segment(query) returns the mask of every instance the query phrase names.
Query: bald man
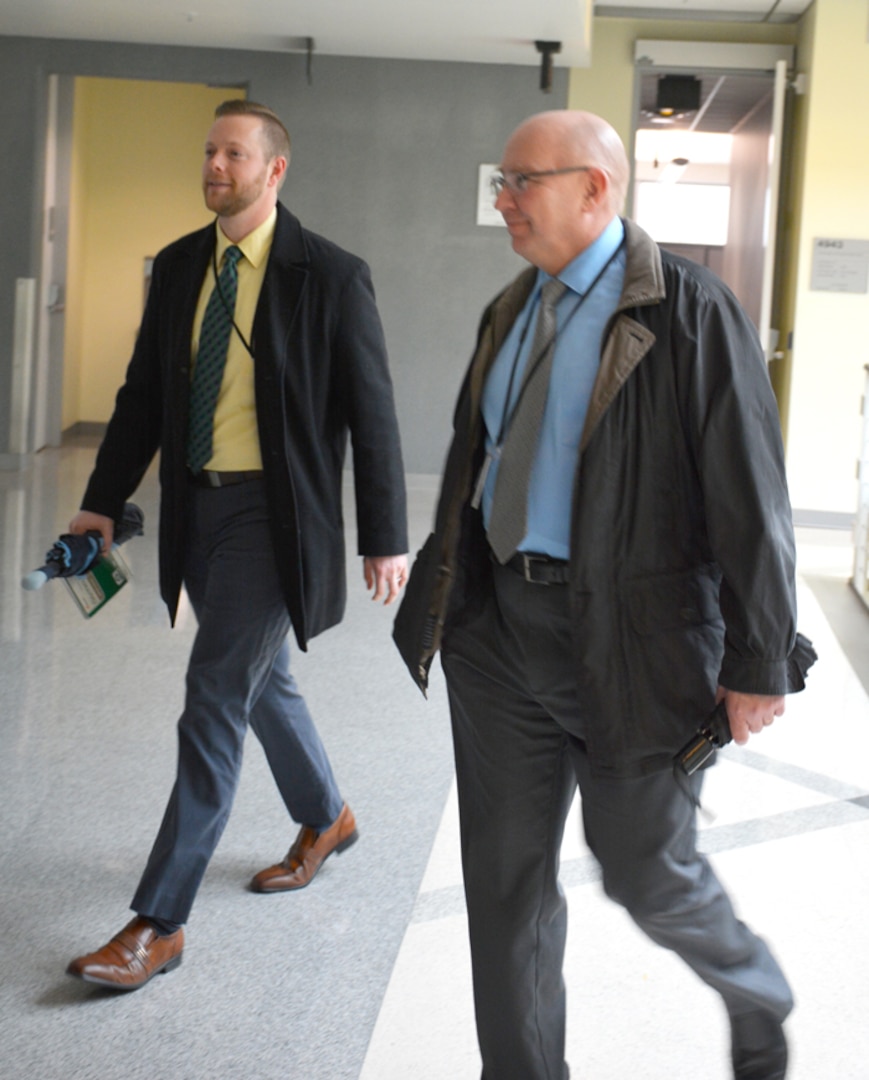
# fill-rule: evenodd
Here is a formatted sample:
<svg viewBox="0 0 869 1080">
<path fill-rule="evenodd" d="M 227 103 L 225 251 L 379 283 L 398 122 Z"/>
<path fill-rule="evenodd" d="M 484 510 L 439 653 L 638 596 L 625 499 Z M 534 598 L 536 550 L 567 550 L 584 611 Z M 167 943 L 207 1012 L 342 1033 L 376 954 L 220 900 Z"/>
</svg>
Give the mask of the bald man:
<svg viewBox="0 0 869 1080">
<path fill-rule="evenodd" d="M 485 1080 L 562 1080 L 566 1079 L 563 962 L 567 907 L 557 877 L 565 819 L 578 785 L 586 839 L 601 867 L 604 888 L 654 941 L 674 951 L 722 997 L 730 1021 L 734 1075 L 741 1080 L 774 1080 L 785 1075 L 788 1051 L 782 1025 L 793 1004 L 788 984 L 766 945 L 739 920 L 708 862 L 697 852 L 695 813 L 702 773 L 688 778 L 674 769 L 673 758 L 718 703 L 724 701 L 733 738 L 742 744 L 783 713 L 785 694 L 803 686 L 794 658 L 807 643 L 796 632 L 793 535 L 776 407 L 757 334 L 727 288 L 705 269 L 662 251 L 639 227 L 619 217 L 630 173 L 623 145 L 608 123 L 589 113 L 561 111 L 532 116 L 511 135 L 492 185 L 515 251 L 532 264 L 485 309 L 473 358 L 459 398 L 434 531 L 417 560 L 395 627 L 395 640 L 418 684 L 425 690 L 433 655 L 441 649 L 453 724 L 477 1025 Z"/>
</svg>

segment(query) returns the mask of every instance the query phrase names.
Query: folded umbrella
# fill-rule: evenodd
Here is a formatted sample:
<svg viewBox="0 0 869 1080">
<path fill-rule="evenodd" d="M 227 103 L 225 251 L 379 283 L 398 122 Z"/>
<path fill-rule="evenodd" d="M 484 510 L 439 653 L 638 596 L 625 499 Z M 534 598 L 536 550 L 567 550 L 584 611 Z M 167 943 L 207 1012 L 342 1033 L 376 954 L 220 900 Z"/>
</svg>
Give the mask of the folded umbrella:
<svg viewBox="0 0 869 1080">
<path fill-rule="evenodd" d="M 22 580 L 22 587 L 27 590 L 38 590 L 51 578 L 81 576 L 86 575 L 102 555 L 99 533 L 89 532 L 81 535 L 62 534 L 46 554 L 44 566 L 27 574 Z M 115 524 L 113 547 L 117 547 L 133 537 L 143 535 L 144 514 L 134 503 L 126 503 L 121 518 Z"/>
</svg>

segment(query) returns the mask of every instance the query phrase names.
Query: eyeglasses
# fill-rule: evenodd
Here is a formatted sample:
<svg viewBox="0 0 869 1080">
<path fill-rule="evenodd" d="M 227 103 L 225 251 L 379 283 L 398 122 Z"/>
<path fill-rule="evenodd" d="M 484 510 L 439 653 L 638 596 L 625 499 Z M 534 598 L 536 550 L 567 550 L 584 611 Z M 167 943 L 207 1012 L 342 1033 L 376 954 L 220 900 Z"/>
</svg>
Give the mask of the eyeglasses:
<svg viewBox="0 0 869 1080">
<path fill-rule="evenodd" d="M 493 173 L 490 178 L 490 185 L 493 196 L 497 198 L 505 188 L 513 195 L 522 194 L 527 190 L 529 182 L 545 176 L 553 176 L 571 173 L 589 171 L 590 166 L 578 166 L 565 168 L 526 172 L 518 172 L 510 170 L 499 170 Z"/>
</svg>

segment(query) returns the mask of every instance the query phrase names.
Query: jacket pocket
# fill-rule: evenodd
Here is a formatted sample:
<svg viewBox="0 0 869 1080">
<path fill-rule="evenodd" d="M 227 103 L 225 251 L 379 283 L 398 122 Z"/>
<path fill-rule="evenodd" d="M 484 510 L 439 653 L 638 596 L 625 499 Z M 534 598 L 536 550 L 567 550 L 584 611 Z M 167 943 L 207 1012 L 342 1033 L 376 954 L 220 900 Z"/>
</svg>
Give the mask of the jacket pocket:
<svg viewBox="0 0 869 1080">
<path fill-rule="evenodd" d="M 633 734 L 630 743 L 640 742 L 648 754 L 673 754 L 713 707 L 723 653 L 724 627 L 718 600 L 720 573 L 715 565 L 707 564 L 693 569 L 633 580 L 623 592 L 626 626 L 623 640 L 626 681 L 625 690 Z"/>
<path fill-rule="evenodd" d="M 717 622 L 723 627 L 719 605 L 719 591 L 720 575 L 714 566 L 708 564 L 691 570 L 658 575 L 631 582 L 627 589 L 628 610 L 633 629 L 638 634 L 646 636 L 667 630 L 673 630 Z"/>
</svg>

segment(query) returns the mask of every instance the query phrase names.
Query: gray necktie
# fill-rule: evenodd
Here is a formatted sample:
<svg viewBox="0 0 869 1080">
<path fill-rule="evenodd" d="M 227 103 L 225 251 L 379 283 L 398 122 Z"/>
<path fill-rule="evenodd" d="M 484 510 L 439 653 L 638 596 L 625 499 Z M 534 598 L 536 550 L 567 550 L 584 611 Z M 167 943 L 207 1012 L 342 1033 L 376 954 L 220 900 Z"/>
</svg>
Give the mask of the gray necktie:
<svg viewBox="0 0 869 1080">
<path fill-rule="evenodd" d="M 500 563 L 505 564 L 511 557 L 527 533 L 527 508 L 529 483 L 547 397 L 557 328 L 555 305 L 566 289 L 565 285 L 556 279 L 551 279 L 543 285 L 533 341 L 518 402 L 502 447 L 487 531 L 489 543 Z"/>
</svg>

